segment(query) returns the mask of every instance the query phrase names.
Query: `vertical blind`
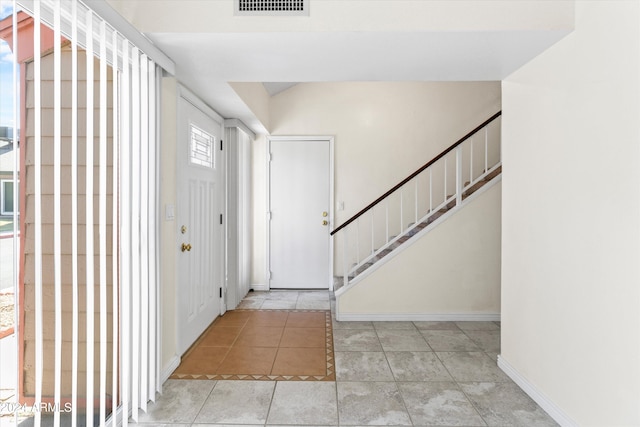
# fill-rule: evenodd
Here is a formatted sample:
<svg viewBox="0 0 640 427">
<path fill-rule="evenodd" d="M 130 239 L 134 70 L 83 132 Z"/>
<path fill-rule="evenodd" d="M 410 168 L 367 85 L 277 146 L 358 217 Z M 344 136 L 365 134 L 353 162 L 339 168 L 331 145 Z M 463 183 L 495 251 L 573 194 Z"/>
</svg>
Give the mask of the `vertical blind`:
<svg viewBox="0 0 640 427">
<path fill-rule="evenodd" d="M 21 394 L 36 403 L 52 402 L 54 425 L 59 427 L 62 417 L 70 416 L 71 425 L 128 425 L 129 414 L 134 421 L 159 389 L 157 366 L 157 291 L 158 286 L 157 197 L 157 107 L 160 67 L 140 49 L 79 0 L 14 0 L 13 24 L 16 29 L 18 9 L 33 17 L 33 61 L 27 64 L 26 83 L 27 99 L 22 101 L 28 124 L 24 124 L 27 168 L 19 173 L 27 188 L 22 242 L 30 242 L 18 267 L 24 269 L 24 325 L 20 325 L 24 342 Z M 35 426 L 41 425 L 43 414 L 35 411 Z M 21 47 L 14 33 L 14 59 Z M 53 33 L 52 53 L 44 33 Z M 20 84 L 14 79 L 14 91 L 19 94 Z"/>
</svg>

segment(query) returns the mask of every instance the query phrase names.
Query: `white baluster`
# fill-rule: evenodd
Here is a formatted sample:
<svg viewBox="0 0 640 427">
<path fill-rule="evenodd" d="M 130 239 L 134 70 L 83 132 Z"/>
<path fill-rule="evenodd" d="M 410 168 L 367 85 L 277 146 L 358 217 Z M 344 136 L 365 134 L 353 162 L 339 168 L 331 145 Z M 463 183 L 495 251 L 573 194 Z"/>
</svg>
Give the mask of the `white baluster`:
<svg viewBox="0 0 640 427">
<path fill-rule="evenodd" d="M 472 183 L 473 181 L 473 136 L 470 140 L 470 171 L 469 182 Z"/>
<path fill-rule="evenodd" d="M 456 205 L 460 205 L 462 198 L 462 147 L 461 145 L 456 148 Z"/>
<path fill-rule="evenodd" d="M 488 124 L 485 128 L 485 137 L 484 164 L 484 172 L 486 173 L 488 170 L 488 129 L 489 125 Z"/>
<path fill-rule="evenodd" d="M 447 169 L 447 160 L 446 155 L 443 159 L 444 163 L 444 199 L 445 203 L 447 199 L 447 174 L 448 176 Z"/>
<path fill-rule="evenodd" d="M 343 232 L 344 236 L 343 245 L 344 243 L 343 254 L 343 265 L 344 275 L 343 286 L 347 286 L 349 281 L 348 276 L 349 271 L 348 252 L 348 235 L 346 227 Z"/>
<path fill-rule="evenodd" d="M 360 217 L 358 217 L 356 221 L 356 264 L 359 264 L 360 260 L 360 251 L 359 246 L 360 236 L 359 238 L 360 230 Z"/>
<path fill-rule="evenodd" d="M 385 224 L 385 229 L 386 241 L 388 244 L 389 240 L 389 205 L 388 198 L 386 198 L 385 201 L 385 217 L 386 215 Z"/>
<path fill-rule="evenodd" d="M 433 208 L 433 188 L 432 173 L 432 169 L 430 166 L 429 171 L 429 212 L 430 214 Z"/>
<path fill-rule="evenodd" d="M 372 208 L 370 212 L 371 212 L 371 252 L 369 253 L 373 254 L 375 251 L 375 237 L 374 218 L 374 209 Z"/>
<path fill-rule="evenodd" d="M 400 231 L 401 233 L 404 229 L 403 225 L 403 204 L 404 206 L 403 199 L 403 187 L 402 187 L 399 189 L 400 193 Z"/>
<path fill-rule="evenodd" d="M 418 177 L 416 177 L 415 182 L 415 222 L 416 226 L 418 222 L 418 196 L 419 192 L 418 191 Z"/>
</svg>

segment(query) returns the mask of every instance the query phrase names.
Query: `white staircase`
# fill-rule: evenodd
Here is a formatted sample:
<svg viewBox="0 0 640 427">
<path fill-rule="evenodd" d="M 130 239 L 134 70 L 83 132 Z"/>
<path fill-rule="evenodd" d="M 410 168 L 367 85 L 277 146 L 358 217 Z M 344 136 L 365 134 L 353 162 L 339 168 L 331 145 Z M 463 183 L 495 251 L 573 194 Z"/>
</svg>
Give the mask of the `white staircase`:
<svg viewBox="0 0 640 427">
<path fill-rule="evenodd" d="M 441 153 L 332 232 L 342 259 L 342 280 L 336 281 L 334 290 L 342 292 L 365 277 L 383 263 L 389 254 L 399 252 L 412 240 L 425 233 L 448 214 L 462 208 L 473 194 L 501 176 L 500 113 L 498 112 Z"/>
</svg>

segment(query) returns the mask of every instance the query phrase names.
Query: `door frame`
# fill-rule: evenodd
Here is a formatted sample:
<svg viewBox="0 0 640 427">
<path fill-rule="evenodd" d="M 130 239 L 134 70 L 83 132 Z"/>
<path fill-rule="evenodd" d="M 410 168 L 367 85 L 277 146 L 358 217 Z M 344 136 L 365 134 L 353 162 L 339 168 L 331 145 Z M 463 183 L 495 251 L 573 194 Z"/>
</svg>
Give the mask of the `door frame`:
<svg viewBox="0 0 640 427">
<path fill-rule="evenodd" d="M 235 283 L 230 284 L 229 276 L 232 268 L 239 274 L 238 267 L 242 260 L 238 253 L 230 250 L 229 246 L 231 231 L 235 225 L 237 235 L 240 230 L 251 239 L 252 222 L 251 197 L 251 154 L 253 143 L 256 139 L 256 134 L 238 119 L 225 119 L 224 123 L 225 131 L 225 159 L 226 163 L 225 174 L 225 223 L 225 288 L 224 292 L 227 309 L 235 310 L 251 287 L 251 268 L 249 260 L 248 274 L 249 278 L 246 284 L 246 290 L 240 291 L 239 276 Z M 238 198 L 236 198 L 236 204 L 231 203 L 231 188 L 237 189 L 239 182 L 244 182 L 248 188 L 248 193 L 243 201 L 248 209 L 246 218 L 237 210 Z M 238 141 L 244 133 L 248 139 L 247 153 L 249 162 L 243 162 L 248 159 L 242 155 Z M 251 245 L 249 244 L 245 249 L 250 253 Z M 239 238 L 238 244 L 235 249 L 239 248 L 242 244 Z"/>
<path fill-rule="evenodd" d="M 225 136 L 224 118 L 221 116 L 191 91 L 181 84 L 178 84 L 176 103 L 176 148 L 181 150 L 179 136 L 181 114 L 180 109 L 180 98 L 189 103 L 211 119 L 220 123 L 222 133 L 218 137 L 224 140 Z M 175 308 L 176 312 L 175 323 L 175 337 L 176 349 L 178 349 L 180 338 L 179 338 L 181 322 L 179 305 L 180 303 L 179 294 L 180 288 L 176 285 L 179 281 L 179 265 L 178 261 L 180 254 L 179 240 L 180 240 L 179 222 L 176 215 L 175 228 L 175 240 L 171 243 L 175 245 L 175 258 L 176 262 L 175 269 Z M 226 176 L 227 160 L 224 148 L 220 158 L 222 170 L 219 176 L 222 194 L 220 198 L 222 205 L 220 210 L 226 215 L 226 204 L 227 200 L 226 187 Z M 219 316 L 222 316 L 226 311 L 226 292 L 224 280 L 226 274 L 225 269 L 225 263 L 226 253 L 223 253 L 221 263 L 221 285 L 223 289 L 223 295 L 219 302 Z M 181 171 L 178 156 L 176 156 L 176 191 L 178 190 Z M 223 251 L 227 251 L 224 243 L 226 239 L 226 225 L 221 226 L 221 246 Z"/>
<path fill-rule="evenodd" d="M 270 191 L 271 187 L 271 145 L 272 141 L 324 141 L 328 142 L 330 151 L 329 156 L 329 218 L 328 230 L 331 230 L 332 223 L 334 219 L 334 136 L 267 136 L 267 148 L 265 158 L 267 175 L 266 180 L 266 205 L 267 209 L 265 217 L 266 230 L 265 255 L 265 265 L 266 291 L 271 289 L 270 265 L 271 257 L 270 251 L 271 241 L 270 225 L 271 209 L 270 203 L 271 197 Z M 334 286 L 334 255 L 333 238 L 329 235 L 329 266 L 328 289 L 333 292 Z"/>
</svg>

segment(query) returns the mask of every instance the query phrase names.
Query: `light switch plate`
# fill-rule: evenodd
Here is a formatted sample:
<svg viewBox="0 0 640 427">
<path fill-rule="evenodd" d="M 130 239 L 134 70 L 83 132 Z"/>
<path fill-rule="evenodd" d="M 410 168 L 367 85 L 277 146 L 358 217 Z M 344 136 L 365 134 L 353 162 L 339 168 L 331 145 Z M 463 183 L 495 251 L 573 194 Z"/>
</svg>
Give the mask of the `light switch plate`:
<svg viewBox="0 0 640 427">
<path fill-rule="evenodd" d="M 165 207 L 165 220 L 167 221 L 171 221 L 175 220 L 175 209 L 174 205 L 170 204 L 167 204 Z"/>
</svg>

